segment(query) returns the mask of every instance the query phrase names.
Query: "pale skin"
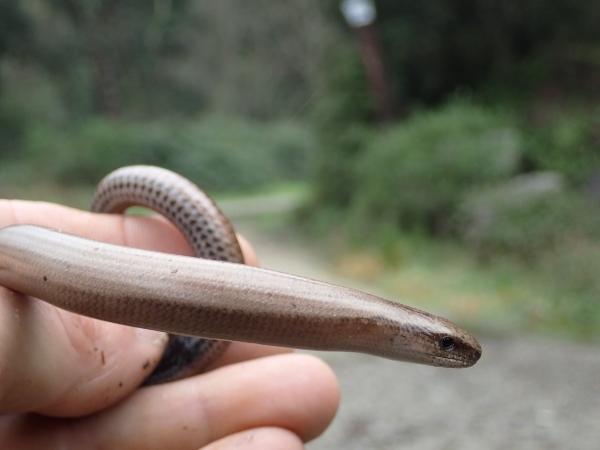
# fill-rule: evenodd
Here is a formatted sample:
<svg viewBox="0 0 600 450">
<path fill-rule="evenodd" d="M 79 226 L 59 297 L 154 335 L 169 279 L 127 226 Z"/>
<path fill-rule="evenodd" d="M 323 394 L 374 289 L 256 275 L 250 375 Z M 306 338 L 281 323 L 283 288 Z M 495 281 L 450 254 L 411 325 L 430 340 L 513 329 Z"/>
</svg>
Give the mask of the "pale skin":
<svg viewBox="0 0 600 450">
<path fill-rule="evenodd" d="M 94 320 L 63 311 L 43 302 L 0 287 L 0 441 L 0 447 L 14 449 L 153 449 L 176 448 L 180 450 L 253 449 L 303 449 L 304 443 L 321 434 L 333 419 L 339 403 L 339 385 L 330 368 L 314 356 L 291 354 L 288 349 L 240 343 L 233 343 L 221 360 L 207 373 L 176 382 L 142 389 L 136 388 L 158 362 L 166 342 L 164 334 Z M 191 256 L 190 248 L 174 227 L 161 217 L 141 217 L 93 214 L 49 203 L 0 200 L 0 227 L 23 223 L 45 226 L 110 243 Z M 241 238 L 245 261 L 257 266 L 257 258 L 249 244 Z"/>
</svg>

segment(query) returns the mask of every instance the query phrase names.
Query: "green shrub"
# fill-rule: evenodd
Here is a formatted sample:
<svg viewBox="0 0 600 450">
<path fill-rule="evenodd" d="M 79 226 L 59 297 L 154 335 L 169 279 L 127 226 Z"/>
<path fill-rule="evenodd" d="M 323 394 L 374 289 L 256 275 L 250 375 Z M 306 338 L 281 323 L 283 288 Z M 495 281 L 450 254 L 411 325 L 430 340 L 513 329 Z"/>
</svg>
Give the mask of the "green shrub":
<svg viewBox="0 0 600 450">
<path fill-rule="evenodd" d="M 363 224 L 389 222 L 402 228 L 423 228 L 434 233 L 448 231 L 451 218 L 465 190 L 492 182 L 507 179 L 516 172 L 519 159 L 520 137 L 507 118 L 494 112 L 459 101 L 449 105 L 441 110 L 419 114 L 405 122 L 375 137 L 368 145 L 357 166 L 358 178 L 353 201 L 353 216 L 362 235 L 368 231 Z"/>
<path fill-rule="evenodd" d="M 142 123 L 121 123 L 98 119 L 87 121 L 68 130 L 45 127 L 35 127 L 27 135 L 25 157 L 27 161 L 41 168 L 40 175 L 63 184 L 94 184 L 106 174 L 121 166 L 135 164 L 152 164 L 169 168 L 189 178 L 207 190 L 229 190 L 253 188 L 277 181 L 302 179 L 307 176 L 308 162 L 314 145 L 311 133 L 300 125 L 282 124 L 262 124 L 233 119 L 210 117 L 198 121 Z"/>
<path fill-rule="evenodd" d="M 547 172 L 522 175 L 507 182 L 483 189 L 474 189 L 468 192 L 457 212 L 457 221 L 459 233 L 480 258 L 487 259 L 498 253 L 509 253 L 531 261 L 540 257 L 544 252 L 556 249 L 567 239 L 577 236 L 592 236 L 600 232 L 600 220 L 597 209 L 588 199 L 572 191 L 564 190 L 562 178 L 559 174 Z"/>
<path fill-rule="evenodd" d="M 174 170 L 215 190 L 242 189 L 256 187 L 269 182 L 284 180 L 296 180 L 305 178 L 308 168 L 308 162 L 313 144 L 310 133 L 300 127 L 283 125 L 273 126 L 258 125 L 248 122 L 210 118 L 199 124 L 191 124 L 181 130 L 175 138 L 174 144 L 178 150 L 172 157 L 169 165 Z"/>
<path fill-rule="evenodd" d="M 568 115 L 562 114 L 552 118 L 546 126 L 528 131 L 524 149 L 525 156 L 536 169 L 557 171 L 565 176 L 572 185 L 579 186 L 586 182 L 594 172 L 600 171 L 600 137 L 598 133 L 600 123 L 598 114 L 593 114 L 588 111 L 584 112 L 571 111 Z"/>
<path fill-rule="evenodd" d="M 326 93 L 318 97 L 312 110 L 312 122 L 318 137 L 319 151 L 316 155 L 313 166 L 313 181 L 315 209 L 324 207 L 347 208 L 356 188 L 355 161 L 364 150 L 365 144 L 374 132 L 370 124 L 375 116 L 372 100 L 365 77 L 364 65 L 355 47 L 340 44 L 332 55 L 327 74 L 328 89 Z"/>
<path fill-rule="evenodd" d="M 17 154 L 22 144 L 22 141 L 26 126 L 25 120 L 17 115 L 5 109 L 0 106 L 0 157 L 11 157 Z"/>
<path fill-rule="evenodd" d="M 28 132 L 25 147 L 25 158 L 33 164 L 40 168 L 39 177 L 56 181 L 62 184 L 94 184 L 105 174 L 121 166 L 129 164 L 145 164 L 150 163 L 151 157 L 145 151 L 144 135 L 138 132 L 132 126 L 101 120 L 91 120 L 67 130 L 44 126 L 33 127 Z"/>
</svg>

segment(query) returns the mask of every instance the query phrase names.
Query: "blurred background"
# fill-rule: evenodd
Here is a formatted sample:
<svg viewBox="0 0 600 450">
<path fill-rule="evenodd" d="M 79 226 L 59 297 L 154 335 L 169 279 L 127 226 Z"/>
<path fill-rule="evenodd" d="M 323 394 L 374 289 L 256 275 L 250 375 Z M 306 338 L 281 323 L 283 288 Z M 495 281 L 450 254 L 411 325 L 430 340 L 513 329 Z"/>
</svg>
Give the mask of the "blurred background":
<svg viewBox="0 0 600 450">
<path fill-rule="evenodd" d="M 498 448 L 521 441 L 519 448 L 594 448 L 600 411 L 593 403 L 582 409 L 579 397 L 551 397 L 580 375 L 581 399 L 598 390 L 587 377 L 596 363 L 600 308 L 600 3 L 592 0 L 503 0 L 376 0 L 272 0 L 248 1 L 154 0 L 3 0 L 0 4 L 0 197 L 49 200 L 87 209 L 93 186 L 111 170 L 127 164 L 155 164 L 185 175 L 218 199 L 237 227 L 254 241 L 264 266 L 355 286 L 452 318 L 504 355 L 481 362 L 487 375 L 460 375 L 403 365 L 385 366 L 388 374 L 401 368 L 421 383 L 429 376 L 438 387 L 449 379 L 463 384 L 463 391 L 476 390 L 477 380 L 508 368 L 536 365 L 522 386 L 485 397 L 491 386 L 480 385 L 488 409 L 504 412 L 502 417 L 472 409 L 468 416 L 499 428 L 492 432 L 479 422 L 480 441 L 462 441 L 473 421 L 441 432 L 442 440 L 430 441 L 429 412 L 418 417 L 385 407 L 383 421 L 418 420 L 410 429 L 394 428 L 385 440 L 373 440 L 386 433 L 373 424 L 381 409 L 342 405 L 341 422 L 324 439 L 327 448 Z M 380 362 L 350 356 L 332 365 L 353 374 Z M 434 412 L 453 414 L 461 398 L 430 399 Z M 565 369 L 565 376 L 552 379 L 537 398 L 526 384 Z M 510 391 L 512 407 L 527 392 L 534 396 L 514 415 L 500 406 Z M 345 387 L 348 399 L 364 397 L 364 377 L 358 377 L 355 388 Z M 516 441 L 485 441 L 490 436 L 515 436 L 515 422 L 526 437 Z M 582 412 L 575 428 L 559 421 L 559 414 Z M 417 395 L 410 412 L 430 401 Z M 381 392 L 382 402 L 394 397 L 387 388 Z M 397 395 L 410 402 L 411 383 L 407 391 Z M 562 354 L 582 360 L 557 361 Z"/>
</svg>

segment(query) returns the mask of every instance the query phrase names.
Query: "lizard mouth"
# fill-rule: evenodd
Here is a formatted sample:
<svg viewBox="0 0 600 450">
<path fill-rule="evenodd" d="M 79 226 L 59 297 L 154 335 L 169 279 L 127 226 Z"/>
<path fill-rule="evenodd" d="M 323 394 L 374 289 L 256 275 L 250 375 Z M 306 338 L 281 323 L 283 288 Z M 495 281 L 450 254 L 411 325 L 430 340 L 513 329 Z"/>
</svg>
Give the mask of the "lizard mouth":
<svg viewBox="0 0 600 450">
<path fill-rule="evenodd" d="M 474 348 L 468 352 L 458 353 L 450 353 L 447 355 L 442 356 L 436 355 L 432 357 L 433 362 L 441 367 L 456 368 L 464 368 L 473 366 L 481 357 L 481 350 Z"/>
</svg>

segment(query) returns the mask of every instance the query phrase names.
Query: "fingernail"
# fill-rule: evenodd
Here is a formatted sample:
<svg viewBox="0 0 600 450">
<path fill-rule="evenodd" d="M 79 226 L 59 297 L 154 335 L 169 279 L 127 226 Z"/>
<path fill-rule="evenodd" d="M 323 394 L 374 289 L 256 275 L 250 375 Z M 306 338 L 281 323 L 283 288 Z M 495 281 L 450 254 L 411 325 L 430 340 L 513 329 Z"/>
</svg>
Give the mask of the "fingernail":
<svg viewBox="0 0 600 450">
<path fill-rule="evenodd" d="M 136 334 L 140 340 L 146 341 L 158 345 L 165 345 L 168 340 L 168 334 L 160 331 L 138 328 L 135 329 Z"/>
</svg>

